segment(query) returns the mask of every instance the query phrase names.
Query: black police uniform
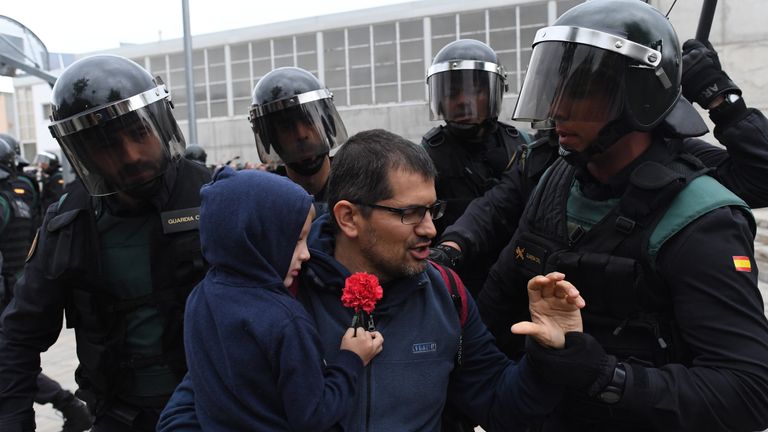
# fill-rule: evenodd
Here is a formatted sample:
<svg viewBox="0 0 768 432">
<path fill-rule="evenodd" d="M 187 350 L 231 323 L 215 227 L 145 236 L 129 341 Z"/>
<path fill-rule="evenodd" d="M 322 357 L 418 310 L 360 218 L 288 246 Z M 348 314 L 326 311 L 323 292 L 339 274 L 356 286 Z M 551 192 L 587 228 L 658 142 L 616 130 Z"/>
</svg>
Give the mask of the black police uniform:
<svg viewBox="0 0 768 432">
<path fill-rule="evenodd" d="M 694 163 L 687 178 L 677 177 L 684 169 L 663 170 L 671 166 L 676 147 L 659 141 L 605 185 L 597 182 L 585 171 L 579 171 L 560 160 L 544 177 L 528 205 L 513 240 L 502 253 L 481 296 L 488 325 L 498 336 L 509 331 L 509 324 L 526 314 L 525 285 L 530 276 L 560 270 L 580 291 L 589 305 L 582 311 L 585 333 L 593 335 L 609 354 L 615 355 L 627 371 L 622 391 L 610 405 L 575 393 L 568 395 L 540 430 L 606 431 L 689 430 L 723 430 L 729 428 L 752 430 L 766 420 L 762 409 L 768 389 L 768 322 L 764 318 L 753 253 L 754 221 L 745 206 L 724 199 L 692 213 L 680 212 L 685 217 L 653 257 L 646 249 L 653 250 L 656 227 L 683 185 L 692 188 L 691 179 L 703 173 L 690 158 L 681 163 Z M 571 179 L 577 179 L 590 209 L 605 203 L 615 210 L 586 231 L 566 225 L 565 196 L 573 200 Z M 691 202 L 704 202 L 716 195 L 717 187 L 703 190 Z M 666 175 L 675 182 L 653 184 Z M 647 171 L 649 162 L 658 162 L 656 170 Z"/>
<path fill-rule="evenodd" d="M 181 214 L 194 217 L 200 210 L 199 188 L 210 180 L 210 171 L 198 164 L 182 159 L 165 173 L 159 192 L 151 199 L 151 206 L 142 212 L 151 220 L 150 270 L 152 293 L 139 298 L 118 300 L 104 290 L 102 283 L 108 276 L 102 273 L 105 264 L 101 256 L 97 220 L 108 213 L 103 200 L 90 197 L 79 181 L 59 204 L 48 210 L 24 275 L 18 282 L 14 298 L 3 316 L 0 332 L 0 364 L 16 366 L 2 371 L 0 415 L 0 429 L 23 424 L 25 430 L 32 430 L 34 419 L 31 402 L 34 392 L 34 381 L 39 369 L 39 354 L 55 342 L 60 331 L 63 313 L 66 309 L 67 327 L 75 327 L 80 364 L 76 373 L 81 397 L 88 402 L 97 419 L 96 425 L 116 430 L 154 430 L 158 414 L 171 394 L 142 398 L 125 398 L 132 391 L 134 371 L 159 365 L 170 368 L 180 380 L 186 370 L 182 340 L 182 318 L 186 296 L 207 271 L 201 254 L 196 223 L 182 223 L 171 227 L 166 219 L 182 220 Z M 143 307 L 156 307 L 163 319 L 162 354 L 150 357 L 126 353 L 126 315 Z M 138 263 L 123 263 L 130 267 Z"/>
<path fill-rule="evenodd" d="M 464 261 L 470 263 L 474 261 L 474 257 L 488 255 L 495 257 L 508 243 L 517 228 L 520 218 L 531 191 L 544 171 L 557 157 L 557 144 L 538 139 L 528 150 L 520 162 L 504 173 L 500 184 L 478 199 L 472 202 L 462 216 L 452 225 L 447 228 L 439 241 L 454 241 L 461 247 Z M 711 112 L 710 117 L 715 123 L 714 135 L 728 150 L 716 147 L 698 138 L 688 138 L 677 144 L 680 150 L 692 154 L 714 170 L 711 175 L 743 199 L 752 208 L 768 206 L 768 119 L 758 110 L 745 107 L 744 100 L 739 102 L 720 111 Z M 483 318 L 493 313 L 485 310 L 484 302 L 481 295 L 478 302 Z M 488 285 L 495 283 L 489 280 Z"/>
<path fill-rule="evenodd" d="M 427 151 L 434 163 L 438 173 L 435 183 L 437 198 L 447 202 L 445 214 L 434 222 L 438 237 L 460 218 L 472 201 L 500 184 L 507 171 L 521 170 L 523 155 L 534 150 L 529 150 L 532 139 L 528 134 L 501 122 L 496 122 L 493 131 L 475 142 L 468 142 L 452 135 L 448 127 L 441 125 L 430 130 L 422 139 L 422 145 Z M 490 247 L 472 256 L 471 262 L 457 269 L 465 284 L 476 297 L 485 282 L 487 272 L 501 248 Z M 556 148 L 536 144 L 536 154 L 556 155 Z"/>
</svg>

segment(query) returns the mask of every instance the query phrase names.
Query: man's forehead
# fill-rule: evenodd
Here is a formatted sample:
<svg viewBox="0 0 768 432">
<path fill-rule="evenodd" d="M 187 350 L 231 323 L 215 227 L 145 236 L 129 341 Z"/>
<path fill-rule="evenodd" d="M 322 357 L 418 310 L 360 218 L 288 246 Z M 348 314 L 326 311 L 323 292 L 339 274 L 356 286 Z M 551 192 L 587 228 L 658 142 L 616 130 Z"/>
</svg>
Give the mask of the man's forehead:
<svg viewBox="0 0 768 432">
<path fill-rule="evenodd" d="M 422 200 L 426 200 L 430 203 L 436 200 L 436 195 L 434 178 L 413 171 L 400 168 L 390 168 L 388 172 L 388 178 L 392 195 L 389 199 L 394 201 L 401 202 L 410 203 L 416 199 Z"/>
</svg>

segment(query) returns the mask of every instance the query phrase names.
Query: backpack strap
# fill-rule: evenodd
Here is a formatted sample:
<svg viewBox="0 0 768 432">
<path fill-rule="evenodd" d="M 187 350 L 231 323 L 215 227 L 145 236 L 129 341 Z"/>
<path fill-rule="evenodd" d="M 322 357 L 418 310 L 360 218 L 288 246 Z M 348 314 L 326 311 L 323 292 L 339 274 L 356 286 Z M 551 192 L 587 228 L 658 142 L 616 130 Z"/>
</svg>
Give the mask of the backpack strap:
<svg viewBox="0 0 768 432">
<path fill-rule="evenodd" d="M 456 273 L 451 269 L 440 265 L 433 261 L 429 262 L 439 271 L 450 296 L 456 309 L 459 318 L 460 326 L 459 346 L 458 347 L 455 362 L 457 367 L 462 366 L 463 356 L 463 333 L 468 314 L 466 289 L 463 283 Z"/>
</svg>

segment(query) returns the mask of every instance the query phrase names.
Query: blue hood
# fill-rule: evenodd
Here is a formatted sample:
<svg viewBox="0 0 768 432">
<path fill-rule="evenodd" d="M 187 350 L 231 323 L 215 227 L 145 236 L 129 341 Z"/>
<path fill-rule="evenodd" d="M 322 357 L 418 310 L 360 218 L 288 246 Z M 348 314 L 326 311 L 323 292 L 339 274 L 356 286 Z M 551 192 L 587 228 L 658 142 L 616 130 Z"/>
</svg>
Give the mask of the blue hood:
<svg viewBox="0 0 768 432">
<path fill-rule="evenodd" d="M 203 255 L 213 270 L 222 271 L 235 278 L 247 279 L 250 284 L 264 285 L 282 283 L 288 271 L 295 247 L 312 204 L 312 198 L 302 188 L 286 178 L 277 175 L 256 170 L 235 171 L 227 166 L 215 176 L 213 182 L 201 188 L 200 235 Z"/>
</svg>

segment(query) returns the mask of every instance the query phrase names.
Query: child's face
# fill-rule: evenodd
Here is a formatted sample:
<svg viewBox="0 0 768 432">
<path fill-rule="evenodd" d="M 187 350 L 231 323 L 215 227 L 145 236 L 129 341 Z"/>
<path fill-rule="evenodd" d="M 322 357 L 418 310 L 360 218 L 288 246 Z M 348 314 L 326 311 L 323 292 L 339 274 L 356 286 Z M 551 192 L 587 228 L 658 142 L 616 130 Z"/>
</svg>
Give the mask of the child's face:
<svg viewBox="0 0 768 432">
<path fill-rule="evenodd" d="M 297 243 L 292 257 L 288 273 L 284 280 L 284 285 L 286 288 L 290 287 L 294 280 L 299 274 L 302 264 L 310 259 L 310 255 L 307 244 L 307 237 L 309 233 L 312 221 L 315 215 L 315 210 L 313 205 L 308 214 Z"/>
</svg>

